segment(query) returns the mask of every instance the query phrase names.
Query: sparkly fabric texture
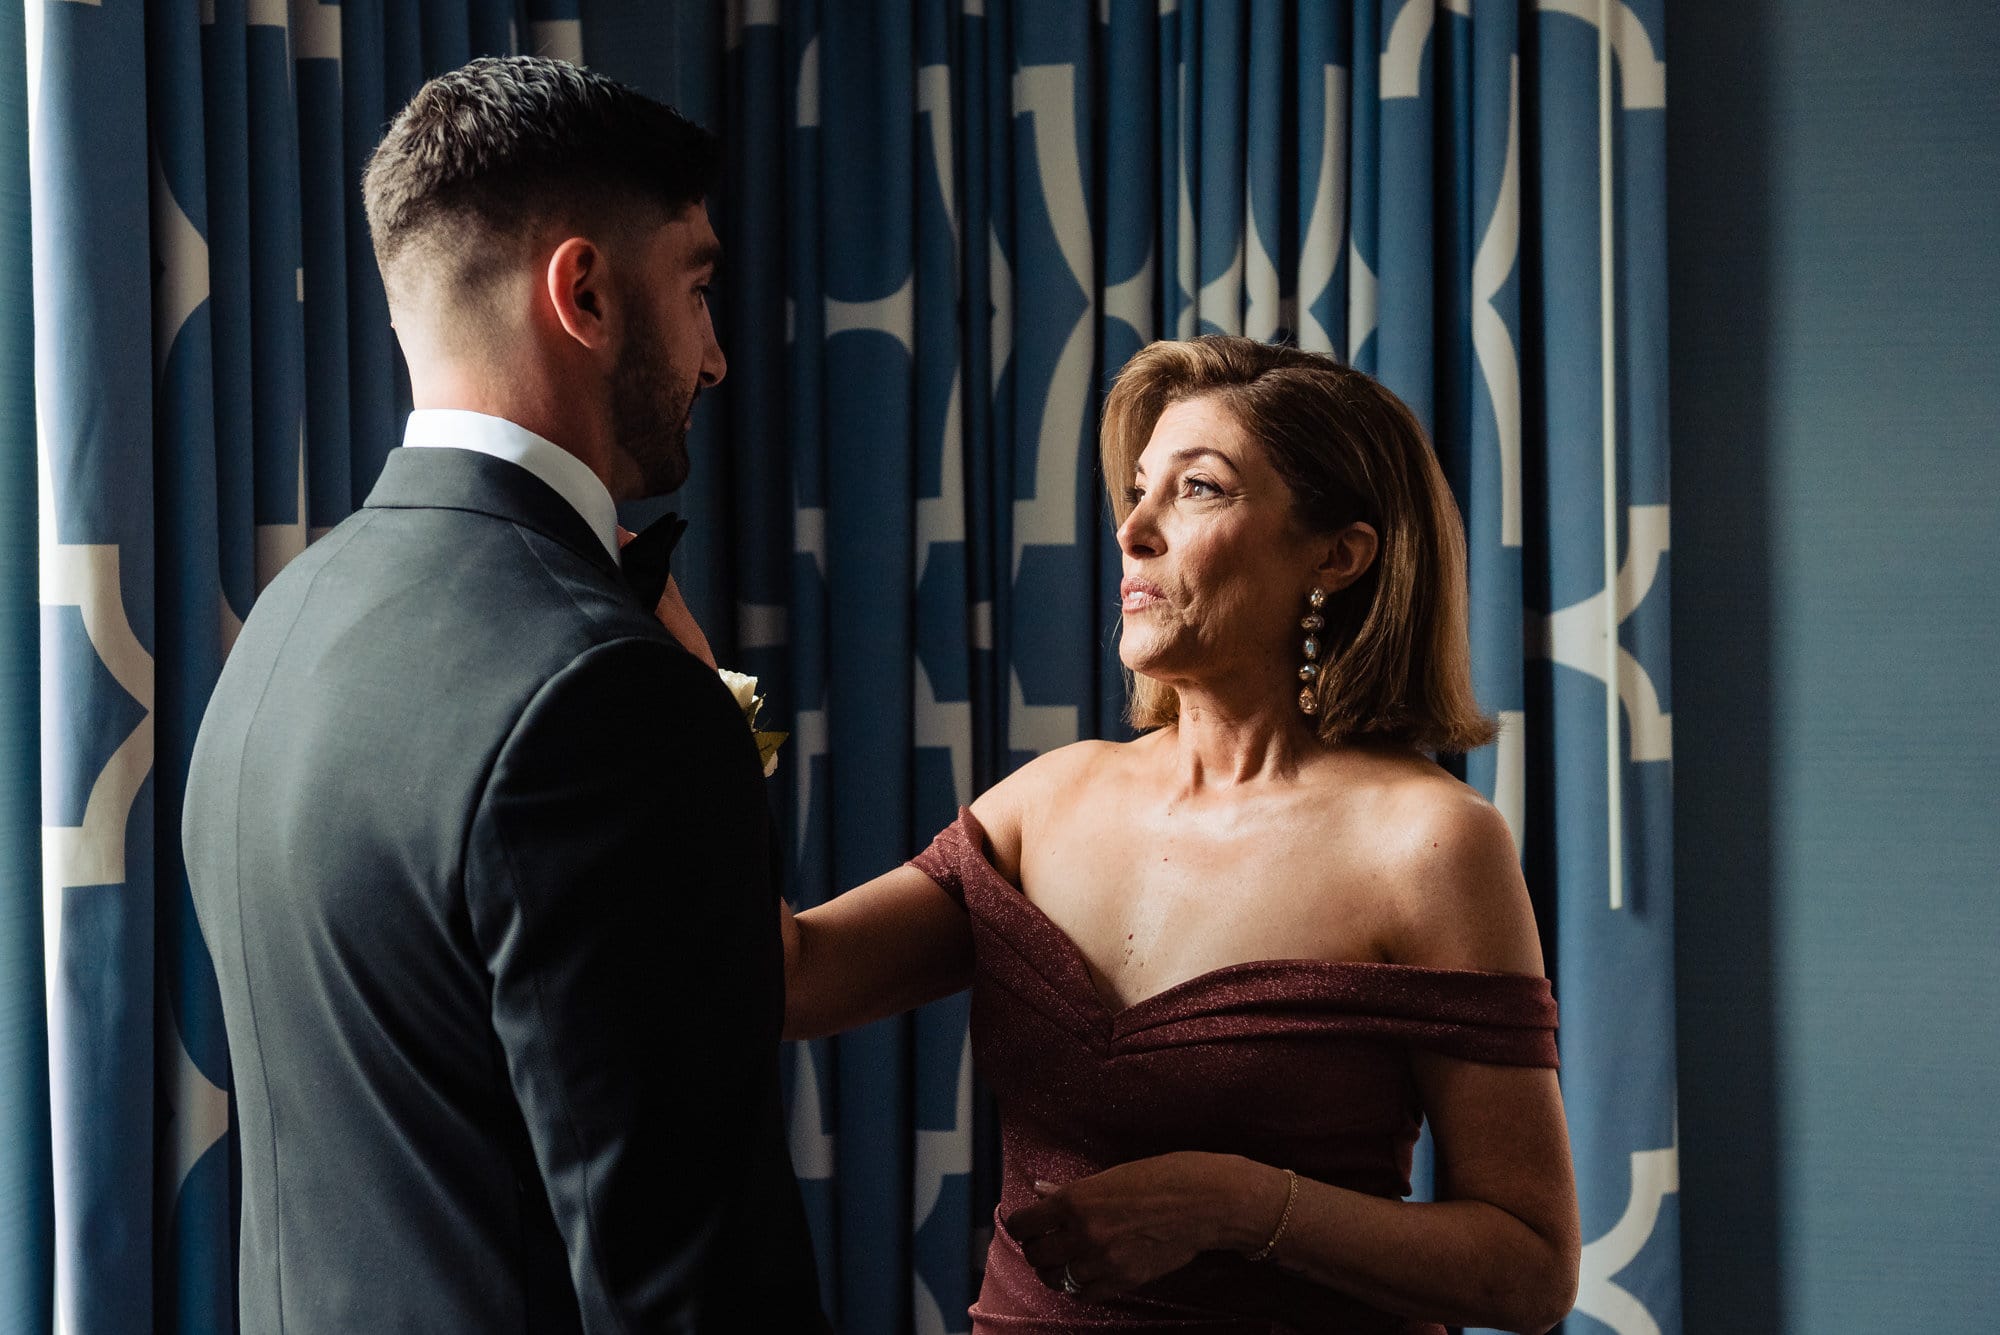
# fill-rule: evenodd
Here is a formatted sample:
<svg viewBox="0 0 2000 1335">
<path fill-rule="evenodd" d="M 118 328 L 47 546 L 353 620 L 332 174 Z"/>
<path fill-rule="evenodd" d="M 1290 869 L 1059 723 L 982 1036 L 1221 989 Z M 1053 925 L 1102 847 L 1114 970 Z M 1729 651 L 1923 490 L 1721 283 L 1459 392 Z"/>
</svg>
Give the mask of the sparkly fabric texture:
<svg viewBox="0 0 2000 1335">
<path fill-rule="evenodd" d="M 1387 1314 L 1277 1268 L 1225 1253 L 1205 1253 L 1189 1266 L 1112 1302 L 1083 1303 L 1043 1285 L 999 1220 L 1033 1200 L 1033 1181 L 1067 1182 L 1124 1163 L 1181 1149 L 1228 1153 L 1295 1170 L 1304 1177 L 1390 1198 L 1405 1196 L 1421 1113 L 1407 1055 L 1413 1047 L 1480 1062 L 1555 1068 L 1557 1013 L 1548 982 L 1542 978 L 1385 964 L 1291 960 L 1250 962 L 1210 971 L 1115 1012 L 1106 1006 L 1075 943 L 987 861 L 983 829 L 965 809 L 912 863 L 968 909 L 977 953 L 971 1024 L 976 1064 L 999 1101 L 1004 1184 L 983 1286 L 972 1312 L 975 1332 L 1046 1335 L 1062 1332 L 1288 1335 L 1310 1331 L 1357 1335 L 1441 1335 L 1444 1328 Z"/>
</svg>

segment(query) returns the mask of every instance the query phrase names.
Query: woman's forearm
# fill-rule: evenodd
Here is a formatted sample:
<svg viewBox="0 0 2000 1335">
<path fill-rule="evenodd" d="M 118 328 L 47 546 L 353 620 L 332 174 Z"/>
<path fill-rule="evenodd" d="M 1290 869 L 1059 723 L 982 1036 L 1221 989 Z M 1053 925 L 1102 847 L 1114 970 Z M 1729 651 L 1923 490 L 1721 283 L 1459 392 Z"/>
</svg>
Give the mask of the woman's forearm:
<svg viewBox="0 0 2000 1335">
<path fill-rule="evenodd" d="M 1482 1326 L 1539 1334 L 1560 1321 L 1574 1303 L 1578 1268 L 1575 1246 L 1542 1236 L 1519 1218 L 1488 1202 L 1465 1199 L 1428 1203 L 1385 1199 L 1301 1177 L 1283 1233 L 1268 1262 L 1392 1313 L 1453 1325 Z M 1279 1224 L 1290 1185 L 1284 1170 L 1234 1156 L 1218 1156 L 1216 1247 L 1249 1255 L 1263 1247 Z"/>
</svg>

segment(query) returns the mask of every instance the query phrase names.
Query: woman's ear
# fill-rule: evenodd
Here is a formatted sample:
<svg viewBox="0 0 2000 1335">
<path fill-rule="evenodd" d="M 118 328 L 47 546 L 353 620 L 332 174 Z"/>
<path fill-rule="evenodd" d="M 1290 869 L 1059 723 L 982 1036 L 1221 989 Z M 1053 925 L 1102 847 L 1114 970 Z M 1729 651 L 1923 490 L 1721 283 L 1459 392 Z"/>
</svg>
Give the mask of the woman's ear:
<svg viewBox="0 0 2000 1335">
<path fill-rule="evenodd" d="M 591 241 L 582 237 L 570 237 L 557 246 L 550 256 L 544 272 L 544 284 L 553 314 L 563 330 L 585 348 L 597 350 L 609 345 L 606 268 L 603 252 Z"/>
<path fill-rule="evenodd" d="M 1375 529 L 1365 522 L 1355 521 L 1333 534 L 1327 541 L 1316 571 L 1318 586 L 1331 593 L 1349 586 L 1367 572 L 1377 556 L 1379 543 Z"/>
</svg>

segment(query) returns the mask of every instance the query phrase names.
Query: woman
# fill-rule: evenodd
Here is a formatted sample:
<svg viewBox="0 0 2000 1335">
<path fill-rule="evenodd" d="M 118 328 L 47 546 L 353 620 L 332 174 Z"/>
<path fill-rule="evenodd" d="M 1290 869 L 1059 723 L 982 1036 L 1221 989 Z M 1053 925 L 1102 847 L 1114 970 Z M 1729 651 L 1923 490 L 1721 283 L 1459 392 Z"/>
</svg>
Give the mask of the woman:
<svg viewBox="0 0 2000 1335">
<path fill-rule="evenodd" d="M 1470 697 L 1462 527 L 1441 472 L 1408 408 L 1368 377 L 1319 355 L 1233 337 L 1149 346 L 1123 370 L 1107 401 L 1101 451 L 1123 557 L 1121 660 L 1133 674 L 1131 743 L 1084 742 L 1044 755 L 988 791 L 913 862 L 786 922 L 788 1037 L 823 1036 L 972 986 L 974 1055 L 1000 1103 L 1004 1188 L 973 1328 L 980 1332 L 1431 1332 L 1444 1323 L 1543 1332 L 1573 1303 L 1579 1256 L 1576 1208 L 1554 1051 L 1555 1012 L 1510 831 L 1493 808 L 1425 755 L 1486 745 L 1494 730 Z M 1419 1119 L 1429 1118 L 1438 1150 L 1437 1202 L 1403 1202 Z"/>
</svg>

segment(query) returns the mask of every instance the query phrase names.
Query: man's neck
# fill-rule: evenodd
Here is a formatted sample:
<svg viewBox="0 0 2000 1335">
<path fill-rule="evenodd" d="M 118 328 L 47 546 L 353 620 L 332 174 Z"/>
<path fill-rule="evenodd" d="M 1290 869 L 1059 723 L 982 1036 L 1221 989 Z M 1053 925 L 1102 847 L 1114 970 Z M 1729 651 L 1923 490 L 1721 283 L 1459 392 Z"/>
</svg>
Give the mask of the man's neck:
<svg viewBox="0 0 2000 1335">
<path fill-rule="evenodd" d="M 420 409 L 455 409 L 480 413 L 513 422 L 564 450 L 589 467 L 615 499 L 623 499 L 608 434 L 598 427 L 597 415 L 583 410 L 575 400 L 555 393 L 545 378 L 526 370 L 517 377 L 506 377 L 456 365 L 434 368 L 420 380 L 412 369 L 413 407 Z"/>
</svg>

